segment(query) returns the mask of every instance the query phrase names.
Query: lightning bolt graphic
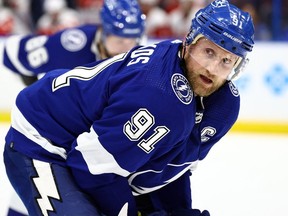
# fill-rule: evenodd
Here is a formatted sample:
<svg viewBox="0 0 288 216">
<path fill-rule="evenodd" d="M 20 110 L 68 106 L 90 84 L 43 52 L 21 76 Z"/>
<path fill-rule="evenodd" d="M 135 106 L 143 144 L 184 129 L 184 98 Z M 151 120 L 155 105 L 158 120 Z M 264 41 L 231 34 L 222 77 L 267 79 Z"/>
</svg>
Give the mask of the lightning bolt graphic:
<svg viewBox="0 0 288 216">
<path fill-rule="evenodd" d="M 127 216 L 128 214 L 128 203 L 126 202 L 123 206 L 118 215 L 119 216 Z"/>
<path fill-rule="evenodd" d="M 34 177 L 33 180 L 40 195 L 40 198 L 37 198 L 37 201 L 42 212 L 43 216 L 48 216 L 48 212 L 46 211 L 54 211 L 53 207 L 49 199 L 49 198 L 53 198 L 59 200 L 60 200 L 60 198 L 54 179 L 50 165 L 48 163 L 36 160 L 33 160 L 33 163 L 38 175 L 38 177 Z"/>
<path fill-rule="evenodd" d="M 180 91 L 183 91 L 188 89 L 187 85 L 182 85 L 178 87 L 179 92 Z"/>
</svg>

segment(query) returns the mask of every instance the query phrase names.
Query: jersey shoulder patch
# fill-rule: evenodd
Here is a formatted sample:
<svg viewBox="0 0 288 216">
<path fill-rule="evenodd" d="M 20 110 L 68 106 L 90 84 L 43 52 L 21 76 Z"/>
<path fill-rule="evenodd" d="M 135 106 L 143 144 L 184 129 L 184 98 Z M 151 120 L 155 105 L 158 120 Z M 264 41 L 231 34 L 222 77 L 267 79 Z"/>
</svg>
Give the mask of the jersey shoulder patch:
<svg viewBox="0 0 288 216">
<path fill-rule="evenodd" d="M 234 95 L 235 97 L 239 97 L 240 93 L 239 95 L 239 91 L 233 82 L 229 81 L 228 83 L 230 90 L 233 96 Z"/>
<path fill-rule="evenodd" d="M 177 97 L 182 103 L 186 104 L 190 104 L 193 99 L 193 92 L 190 86 L 188 81 L 184 76 L 184 75 L 177 73 L 175 73 L 171 78 L 171 85 L 174 92 Z"/>
<path fill-rule="evenodd" d="M 61 34 L 61 45 L 67 50 L 71 52 L 75 52 L 80 50 L 86 45 L 87 41 L 87 37 L 85 33 L 82 30 L 73 28 L 74 29 L 69 29 L 65 31 Z"/>
</svg>

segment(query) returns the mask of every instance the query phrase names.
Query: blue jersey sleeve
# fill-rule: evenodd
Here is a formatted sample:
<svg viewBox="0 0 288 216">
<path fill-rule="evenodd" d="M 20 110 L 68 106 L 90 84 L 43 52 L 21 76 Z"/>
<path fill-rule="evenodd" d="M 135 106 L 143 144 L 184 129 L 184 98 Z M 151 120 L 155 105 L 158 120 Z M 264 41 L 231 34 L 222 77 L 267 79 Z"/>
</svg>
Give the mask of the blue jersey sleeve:
<svg viewBox="0 0 288 216">
<path fill-rule="evenodd" d="M 142 213 L 149 213 L 155 211 L 159 211 L 164 209 L 169 213 L 176 209 L 192 209 L 191 185 L 190 178 L 192 172 L 188 171 L 178 179 L 162 188 L 158 190 L 146 195 L 142 195 L 136 198 L 137 206 L 138 210 Z"/>
<path fill-rule="evenodd" d="M 5 40 L 3 55 L 3 63 L 7 68 L 16 73 L 27 76 L 36 76 L 40 73 L 45 73 L 51 70 L 62 68 L 72 69 L 76 66 L 86 64 L 95 61 L 97 58 L 96 54 L 91 50 L 95 39 L 95 35 L 97 30 L 97 26 L 90 25 L 86 25 L 75 28 L 67 29 L 48 36 L 44 35 L 31 35 L 21 36 L 17 35 L 9 37 Z"/>
</svg>

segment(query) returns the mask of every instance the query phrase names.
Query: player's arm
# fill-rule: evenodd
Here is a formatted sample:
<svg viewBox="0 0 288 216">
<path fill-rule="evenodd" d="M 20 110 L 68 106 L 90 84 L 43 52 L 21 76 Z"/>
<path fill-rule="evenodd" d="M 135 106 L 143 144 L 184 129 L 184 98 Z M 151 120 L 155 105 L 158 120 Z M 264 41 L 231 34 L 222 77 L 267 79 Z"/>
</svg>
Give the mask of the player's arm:
<svg viewBox="0 0 288 216">
<path fill-rule="evenodd" d="M 236 121 L 238 116 L 240 102 L 239 93 L 235 86 L 230 82 L 228 82 L 218 91 L 198 102 L 204 105 L 203 115 L 201 122 L 196 125 L 191 134 L 191 145 L 197 143 L 201 143 L 199 155 L 199 159 L 205 158 L 212 146 L 220 140 L 231 128 Z M 172 206 L 171 212 L 166 215 L 199 216 L 210 216 L 209 212 L 205 210 L 202 212 L 199 210 L 190 208 L 189 204 L 192 205 L 192 201 L 190 185 L 190 177 L 187 173 L 173 183 L 156 192 L 160 199 L 157 201 L 162 204 Z M 173 201 L 174 195 L 169 197 L 169 194 L 175 194 L 176 199 L 181 201 L 181 194 L 182 196 L 182 202 Z M 174 190 L 177 190 L 176 194 Z M 152 196 L 156 196 L 153 193 Z M 180 206 L 174 206 L 175 204 Z"/>
<path fill-rule="evenodd" d="M 207 210 L 202 212 L 197 209 L 192 209 L 191 185 L 190 178 L 191 180 L 191 175 L 190 171 L 188 171 L 179 178 L 173 182 L 162 188 L 154 192 L 136 197 L 137 207 L 139 212 L 141 212 L 141 216 L 158 216 L 156 215 L 163 216 L 209 216 L 209 212 Z"/>
<path fill-rule="evenodd" d="M 206 210 L 202 211 L 202 212 L 198 209 L 180 209 L 175 211 L 174 211 L 170 213 L 167 212 L 162 210 L 153 212 L 149 214 L 145 214 L 145 213 L 138 212 L 138 216 L 210 216 L 210 213 Z"/>
<path fill-rule="evenodd" d="M 16 35 L 8 37 L 4 42 L 3 59 L 3 65 L 12 71 L 20 75 L 27 76 L 34 76 L 43 71 L 39 71 L 36 69 L 43 64 L 46 63 L 49 57 L 45 45 L 48 39 L 48 36 L 40 35 L 41 36 L 33 35 Z"/>
<path fill-rule="evenodd" d="M 191 209 L 192 205 L 191 189 L 190 175 L 191 176 L 190 170 L 189 170 L 179 178 L 171 183 L 160 189 L 151 193 L 138 196 L 136 198 L 138 210 L 144 215 L 148 215 L 152 212 L 163 209 L 165 209 L 165 211 L 170 213 L 176 209 Z"/>
<path fill-rule="evenodd" d="M 90 132 L 84 133 L 79 136 L 68 156 L 68 164 L 71 168 L 76 180 L 80 187 L 92 197 L 103 212 L 108 215 L 118 215 L 120 210 L 127 211 L 129 215 L 135 215 L 137 210 L 132 192 L 128 182 L 129 175 L 137 171 L 141 167 L 147 163 L 154 157 L 161 157 L 162 154 L 169 152 L 175 143 L 179 143 L 179 139 L 182 135 L 183 131 L 177 127 L 177 119 L 185 118 L 178 115 L 186 115 L 172 108 L 177 106 L 166 98 L 164 91 L 159 94 L 156 88 L 150 90 L 145 86 L 135 86 L 122 91 L 113 93 L 104 112 L 99 120 L 94 122 Z M 174 114 L 172 118 L 167 118 L 166 107 L 172 107 L 169 111 Z"/>
<path fill-rule="evenodd" d="M 23 77 L 23 81 L 28 85 L 35 80 L 31 78 L 36 77 L 40 74 L 45 73 L 54 69 L 65 68 L 72 68 L 79 65 L 82 65 L 88 62 L 95 60 L 95 55 L 91 56 L 90 48 L 95 32 L 95 27 L 94 29 L 83 26 L 76 28 L 63 30 L 51 35 L 27 35 L 23 36 L 17 35 L 8 37 L 4 42 L 2 64 L 7 68 Z M 83 58 L 79 58 L 80 55 Z"/>
</svg>

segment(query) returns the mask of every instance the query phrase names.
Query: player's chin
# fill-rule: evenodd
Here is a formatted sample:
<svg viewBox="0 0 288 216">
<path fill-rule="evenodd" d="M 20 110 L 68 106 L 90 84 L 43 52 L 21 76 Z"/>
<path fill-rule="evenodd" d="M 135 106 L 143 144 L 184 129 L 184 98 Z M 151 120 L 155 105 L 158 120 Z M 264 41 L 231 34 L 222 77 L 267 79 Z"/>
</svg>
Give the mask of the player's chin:
<svg viewBox="0 0 288 216">
<path fill-rule="evenodd" d="M 206 97 L 212 94 L 220 88 L 225 82 L 225 80 L 214 80 L 213 82 L 204 84 L 203 82 L 202 85 L 201 84 L 198 90 L 198 94 L 197 95 L 204 97 Z"/>
<path fill-rule="evenodd" d="M 194 89 L 194 91 L 195 95 L 203 97 L 206 97 L 210 95 L 215 92 L 218 88 L 217 86 L 211 85 L 209 87 L 206 85 L 204 86 L 199 86 Z"/>
<path fill-rule="evenodd" d="M 214 92 L 219 88 L 220 82 L 218 85 L 216 80 L 208 79 L 207 77 L 201 76 L 193 76 L 192 78 L 191 76 L 189 80 L 192 87 L 193 91 L 196 97 L 197 96 L 206 97 L 210 95 Z"/>
</svg>

